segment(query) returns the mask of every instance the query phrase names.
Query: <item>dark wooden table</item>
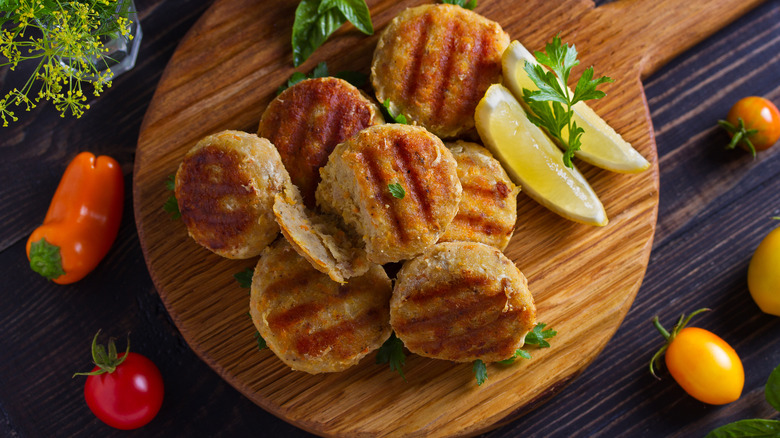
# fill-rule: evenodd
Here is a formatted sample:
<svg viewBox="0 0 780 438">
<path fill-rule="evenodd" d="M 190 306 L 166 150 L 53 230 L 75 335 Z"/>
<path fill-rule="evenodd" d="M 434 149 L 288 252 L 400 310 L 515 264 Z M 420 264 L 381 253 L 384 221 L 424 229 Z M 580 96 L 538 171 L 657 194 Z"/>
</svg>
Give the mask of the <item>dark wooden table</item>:
<svg viewBox="0 0 780 438">
<path fill-rule="evenodd" d="M 146 270 L 133 219 L 131 192 L 133 163 L 139 127 L 158 80 L 178 42 L 209 5 L 209 1 L 136 0 L 145 34 L 136 68 L 118 78 L 82 118 L 60 118 L 49 104 L 40 105 L 8 128 L 0 128 L 0 293 L 0 436 L 20 437 L 59 436 L 309 436 L 257 407 L 223 381 L 190 350 L 171 321 Z M 646 436 L 703 436 L 714 427 L 743 418 L 780 418 L 764 400 L 763 387 L 771 370 L 780 363 L 780 318 L 763 314 L 750 298 L 745 281 L 748 262 L 759 241 L 779 223 L 770 219 L 780 215 L 780 145 L 754 159 L 742 151 L 723 151 L 728 136 L 714 126 L 735 100 L 747 95 L 765 96 L 780 106 L 780 0 L 770 0 L 684 54 L 644 82 L 658 146 L 661 187 L 658 223 L 650 262 L 643 285 L 620 329 L 595 362 L 568 387 L 529 415 L 486 435 L 491 437 Z M 127 198 L 119 237 L 103 263 L 85 279 L 69 287 L 50 283 L 30 271 L 24 252 L 26 238 L 42 220 L 66 164 L 83 149 L 117 158 L 124 170 Z M 649 322 L 655 314 L 670 327 L 679 314 L 708 306 L 714 310 L 697 318 L 694 324 L 713 331 L 733 345 L 743 360 L 746 374 L 745 392 L 737 402 L 721 407 L 705 405 L 686 395 L 664 371 L 660 382 L 651 377 L 645 366 L 662 341 Z M 72 373 L 90 369 L 89 343 L 98 329 L 119 339 L 131 332 L 132 349 L 151 358 L 160 367 L 165 383 L 165 399 L 159 415 L 147 426 L 132 432 L 120 432 L 105 425 L 92 415 L 82 397 L 84 378 L 72 378 Z M 11 72 L 0 70 L 0 90 L 19 85 L 30 68 Z"/>
</svg>

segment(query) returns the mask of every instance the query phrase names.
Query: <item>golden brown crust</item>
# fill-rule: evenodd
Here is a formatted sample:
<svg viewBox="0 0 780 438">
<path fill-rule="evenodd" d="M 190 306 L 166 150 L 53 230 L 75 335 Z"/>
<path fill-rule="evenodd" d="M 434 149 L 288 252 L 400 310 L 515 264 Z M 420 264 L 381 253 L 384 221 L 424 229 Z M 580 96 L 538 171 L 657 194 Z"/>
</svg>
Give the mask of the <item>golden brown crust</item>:
<svg viewBox="0 0 780 438">
<path fill-rule="evenodd" d="M 384 122 L 379 109 L 371 100 L 356 88 L 344 80 L 331 77 L 304 80 L 285 90 L 271 102 L 265 111 L 259 124 L 258 135 L 269 139 L 277 148 L 293 183 L 299 188 L 307 207 L 314 207 L 315 203 L 314 191 L 320 180 L 319 170 L 327 161 L 329 155 L 335 146 L 366 127 Z"/>
<path fill-rule="evenodd" d="M 197 143 L 185 156 L 176 174 L 175 193 L 182 219 L 191 237 L 201 245 L 221 256 L 238 259 L 256 256 L 278 235 L 280 229 L 274 220 L 272 209 L 275 194 L 291 184 L 277 151 L 271 143 L 252 134 L 236 131 L 225 131 L 206 137 Z"/>
<path fill-rule="evenodd" d="M 457 171 L 463 190 L 458 212 L 456 216 L 446 229 L 439 242 L 458 241 L 469 241 L 485 243 L 502 250 L 506 247 L 513 233 L 517 217 L 516 198 L 520 190 L 509 178 L 502 166 L 485 148 L 477 144 L 462 141 L 447 144 L 457 163 Z"/>
<path fill-rule="evenodd" d="M 397 335 L 411 352 L 423 356 L 460 362 L 468 362 L 479 359 L 485 362 L 501 361 L 510 357 L 524 344 L 525 335 L 535 326 L 535 306 L 525 278 L 513 263 L 497 249 L 480 243 L 466 242 L 439 243 L 415 259 L 405 263 L 399 272 L 391 301 L 391 324 Z"/>
<path fill-rule="evenodd" d="M 323 179 L 316 193 L 318 203 L 324 210 L 341 215 L 347 225 L 355 227 L 366 243 L 366 251 L 371 262 L 383 264 L 410 258 L 418 254 L 437 241 L 457 212 L 462 190 L 457 177 L 456 162 L 449 151 L 440 140 L 422 127 L 393 124 L 367 128 L 348 141 L 337 146 L 327 164 L 321 171 Z M 392 183 L 400 183 L 406 195 L 401 199 L 394 197 L 387 186 Z"/>
<path fill-rule="evenodd" d="M 331 280 L 324 274 L 314 269 L 309 263 L 296 253 L 285 239 L 279 239 L 264 251 L 255 269 L 251 287 L 250 314 L 257 329 L 269 347 L 282 361 L 293 369 L 310 373 L 337 372 L 357 364 L 362 357 L 379 348 L 390 335 L 389 316 L 389 300 L 392 288 L 390 280 L 380 266 L 373 264 L 365 275 L 351 279 L 348 283 L 341 285 Z"/>
<path fill-rule="evenodd" d="M 448 4 L 435 4 L 407 9 L 397 16 L 382 33 L 374 54 L 371 74 L 372 82 L 379 102 L 389 100 L 392 114 L 401 113 L 414 122 L 423 126 L 441 138 L 452 138 L 474 129 L 474 114 L 476 106 L 490 85 L 501 81 L 501 57 L 509 42 L 509 37 L 498 24 L 462 7 Z"/>
</svg>

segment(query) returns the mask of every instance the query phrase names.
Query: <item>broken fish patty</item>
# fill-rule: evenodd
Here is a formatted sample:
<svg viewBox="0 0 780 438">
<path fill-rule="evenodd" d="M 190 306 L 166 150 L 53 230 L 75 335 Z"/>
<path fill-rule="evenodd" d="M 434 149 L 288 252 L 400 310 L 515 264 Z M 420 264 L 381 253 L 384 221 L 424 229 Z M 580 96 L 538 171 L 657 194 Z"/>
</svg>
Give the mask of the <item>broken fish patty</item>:
<svg viewBox="0 0 780 438">
<path fill-rule="evenodd" d="M 344 141 L 368 126 L 384 123 L 380 110 L 374 102 L 355 87 L 344 80 L 331 77 L 304 80 L 285 90 L 271 102 L 263 114 L 259 126 L 258 135 L 268 139 L 276 146 L 293 183 L 299 188 L 306 206 L 310 208 L 315 206 L 315 190 L 320 180 L 319 170 L 327 161 L 329 155 L 336 145 Z"/>
<path fill-rule="evenodd" d="M 419 254 L 437 241 L 457 213 L 462 190 L 458 179 L 455 160 L 440 139 L 421 127 L 396 124 L 369 127 L 344 143 L 337 146 L 326 165 L 321 170 L 322 180 L 316 192 L 318 205 L 325 211 L 340 215 L 346 224 L 355 228 L 366 244 L 366 251 L 371 262 L 382 264 L 407 259 Z M 404 190 L 403 198 L 394 196 L 389 189 L 389 184 L 399 184 Z"/>
<path fill-rule="evenodd" d="M 372 265 L 367 273 L 342 285 L 333 281 L 326 275 L 316 270 L 283 239 L 279 239 L 263 252 L 255 269 L 251 287 L 250 314 L 255 326 L 269 347 L 283 362 L 294 370 L 304 371 L 312 374 L 342 371 L 358 363 L 360 359 L 381 346 L 390 337 L 389 314 L 389 301 L 392 290 L 391 282 L 380 265 Z"/>
<path fill-rule="evenodd" d="M 175 193 L 182 219 L 191 237 L 199 244 L 219 255 L 233 259 L 242 259 L 256 256 L 280 233 L 272 209 L 275 195 L 291 184 L 276 148 L 268 140 L 241 131 L 225 131 L 203 138 L 186 154 L 176 173 L 175 184 Z"/>
<path fill-rule="evenodd" d="M 474 114 L 477 104 L 491 84 L 501 82 L 501 57 L 509 42 L 509 37 L 497 23 L 459 6 L 448 4 L 434 4 L 407 9 L 393 19 L 381 35 L 374 54 L 371 72 L 371 79 L 379 103 L 388 100 L 392 114 L 402 113 L 411 121 L 424 127 L 441 138 L 451 138 L 472 131 L 475 125 Z"/>
<path fill-rule="evenodd" d="M 479 359 L 485 362 L 493 362 L 507 359 L 523 346 L 526 333 L 534 328 L 536 312 L 532 296 L 527 287 L 527 280 L 514 264 L 496 248 L 479 243 L 467 242 L 438 243 L 418 257 L 405 263 L 399 272 L 391 301 L 390 322 L 396 334 L 410 351 L 422 356 L 459 362 L 469 362 Z"/>
<path fill-rule="evenodd" d="M 338 218 L 332 215 L 321 214 L 305 207 L 296 187 L 291 186 L 289 190 L 285 190 L 283 194 L 277 194 L 273 205 L 274 214 L 284 236 L 296 251 L 312 264 L 314 268 L 326 274 L 334 281 L 344 283 L 350 278 L 364 274 L 371 267 L 359 237 L 343 227 Z"/>
<path fill-rule="evenodd" d="M 516 197 L 520 190 L 510 179 L 501 165 L 490 153 L 487 149 L 475 143 L 459 141 L 447 144 L 457 163 L 457 171 L 463 190 L 458 212 L 456 216 L 446 229 L 439 242 L 458 241 L 469 241 L 485 243 L 502 250 L 507 246 L 512 236 L 517 218 Z"/>
</svg>

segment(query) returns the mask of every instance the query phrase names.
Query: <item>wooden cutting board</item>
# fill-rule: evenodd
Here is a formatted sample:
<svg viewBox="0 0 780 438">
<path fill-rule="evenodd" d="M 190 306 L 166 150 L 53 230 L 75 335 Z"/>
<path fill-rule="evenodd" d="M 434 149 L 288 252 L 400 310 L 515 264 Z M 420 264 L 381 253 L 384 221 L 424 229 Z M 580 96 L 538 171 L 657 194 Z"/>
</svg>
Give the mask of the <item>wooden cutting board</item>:
<svg viewBox="0 0 780 438">
<path fill-rule="evenodd" d="M 542 404 L 573 380 L 599 353 L 617 329 L 639 289 L 648 262 L 656 221 L 659 185 L 656 148 L 641 80 L 672 58 L 758 4 L 760 0 L 621 0 L 596 9 L 587 0 L 481 0 L 476 11 L 500 23 L 513 39 L 519 39 L 528 49 L 539 50 L 556 32 L 580 50 L 581 68 L 595 64 L 597 74 L 609 75 L 617 81 L 604 87 L 609 96 L 591 105 L 653 164 L 650 170 L 634 175 L 616 174 L 576 162 L 605 205 L 611 223 L 598 229 L 565 221 L 520 193 L 516 231 L 506 253 L 527 276 L 538 307 L 538 319 L 559 331 L 551 349 L 531 350 L 533 357 L 510 366 L 488 365 L 488 382 L 477 387 L 470 364 L 457 364 L 409 355 L 404 369 L 407 383 L 384 365 L 375 365 L 373 354 L 344 373 L 315 375 L 289 371 L 269 350 L 258 352 L 248 311 L 248 290 L 239 287 L 232 275 L 255 264 L 256 260 L 234 261 L 221 258 L 194 244 L 180 221 L 171 220 L 161 207 L 169 195 L 164 180 L 174 173 L 184 153 L 203 136 L 228 128 L 255 132 L 262 112 L 276 90 L 293 72 L 290 47 L 290 31 L 297 1 L 217 0 L 185 37 L 167 67 L 148 110 L 140 132 L 134 172 L 134 206 L 138 232 L 150 274 L 174 322 L 193 350 L 228 382 L 264 409 L 303 429 L 326 436 L 363 436 L 402 435 L 429 436 L 474 435 L 508 422 Z M 320 61 L 327 61 L 331 72 L 354 70 L 368 72 L 379 31 L 399 12 L 422 1 L 369 0 L 377 34 L 370 38 L 345 25 L 298 70 L 306 72 Z"/>
</svg>

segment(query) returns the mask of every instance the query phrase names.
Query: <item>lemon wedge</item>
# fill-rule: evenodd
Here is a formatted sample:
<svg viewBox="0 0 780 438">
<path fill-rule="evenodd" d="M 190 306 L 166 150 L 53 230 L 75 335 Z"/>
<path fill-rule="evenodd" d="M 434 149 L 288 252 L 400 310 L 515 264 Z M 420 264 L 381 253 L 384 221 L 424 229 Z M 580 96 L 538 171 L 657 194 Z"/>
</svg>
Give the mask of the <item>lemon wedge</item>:
<svg viewBox="0 0 780 438">
<path fill-rule="evenodd" d="M 569 168 L 563 164 L 563 152 L 553 144 L 549 137 L 528 119 L 524 110 L 509 90 L 500 84 L 493 84 L 477 106 L 475 113 L 476 127 L 481 138 L 494 155 L 502 163 L 512 179 L 531 197 L 551 210 L 568 219 L 591 225 L 604 226 L 608 221 L 604 207 L 591 187 L 579 171 L 575 167 Z"/>
<path fill-rule="evenodd" d="M 572 108 L 574 112 L 573 119 L 577 125 L 584 129 L 584 133 L 581 138 L 581 149 L 575 152 L 575 156 L 595 166 L 615 172 L 626 173 L 634 173 L 643 171 L 650 167 L 650 163 L 640 154 L 584 102 L 579 101 Z M 524 66 L 526 62 L 538 64 L 533 55 L 518 41 L 513 41 L 503 53 L 502 64 L 504 79 L 508 87 L 527 110 L 521 97 L 523 88 L 534 91 L 539 89 L 525 71 Z"/>
</svg>

